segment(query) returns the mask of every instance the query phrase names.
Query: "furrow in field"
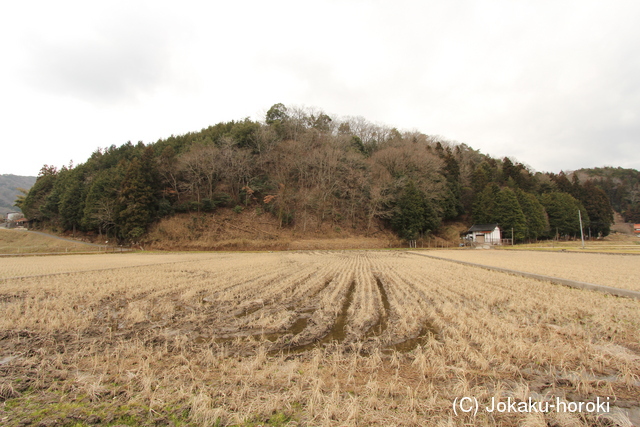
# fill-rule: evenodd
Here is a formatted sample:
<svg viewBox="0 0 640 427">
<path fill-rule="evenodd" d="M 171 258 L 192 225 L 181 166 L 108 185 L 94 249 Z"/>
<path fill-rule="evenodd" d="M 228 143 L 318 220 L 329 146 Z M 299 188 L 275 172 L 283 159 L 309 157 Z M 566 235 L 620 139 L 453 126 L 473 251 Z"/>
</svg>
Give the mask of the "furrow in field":
<svg viewBox="0 0 640 427">
<path fill-rule="evenodd" d="M 300 344 L 301 339 L 293 341 L 293 343 L 285 347 L 285 350 L 289 352 L 301 352 L 310 350 L 316 347 L 320 347 L 333 342 L 340 343 L 344 342 L 347 335 L 347 328 L 348 310 L 353 300 L 353 296 L 356 286 L 355 281 L 352 281 L 348 288 L 340 310 L 338 311 L 331 327 L 324 335 L 306 344 Z"/>
<path fill-rule="evenodd" d="M 309 292 L 318 292 L 314 287 L 309 288 L 308 284 L 315 285 L 321 285 L 326 282 L 324 273 L 318 272 L 319 266 L 300 267 L 296 273 L 284 278 L 277 282 L 273 282 L 265 285 L 261 293 L 250 295 L 259 305 L 255 311 L 240 319 L 237 324 L 240 329 L 250 329 L 264 331 L 271 333 L 275 333 L 279 330 L 286 329 L 291 322 L 298 316 L 294 307 L 290 307 L 291 303 L 291 296 L 295 287 L 303 287 Z"/>
<path fill-rule="evenodd" d="M 350 332 L 348 341 L 353 342 L 364 339 L 379 336 L 384 330 L 381 326 L 386 320 L 388 309 L 385 311 L 386 295 L 381 294 L 375 278 L 371 270 L 371 259 L 369 254 L 364 254 L 362 258 L 362 262 L 355 271 L 355 276 L 357 287 L 354 302 L 349 310 L 350 312 Z"/>
<path fill-rule="evenodd" d="M 286 324 L 278 326 L 278 322 L 272 320 L 269 325 L 270 332 L 264 334 L 264 329 L 255 334 L 263 336 L 268 341 L 275 342 L 282 337 L 283 343 L 286 342 L 306 329 L 310 319 L 318 306 L 318 301 L 316 297 L 330 284 L 342 266 L 339 262 L 333 262 L 323 266 L 309 278 L 297 284 L 288 297 L 282 297 L 277 304 L 272 304 L 273 306 L 267 316 L 261 318 L 260 320 L 268 322 L 284 308 L 291 314 Z"/>
<path fill-rule="evenodd" d="M 268 285 L 258 290 L 261 298 L 287 304 L 291 303 L 311 292 L 318 293 L 322 284 L 318 282 L 324 276 L 331 274 L 329 269 L 324 265 L 314 262 L 297 262 L 295 266 L 287 265 L 283 266 L 281 273 L 281 279 L 272 282 Z"/>
<path fill-rule="evenodd" d="M 398 257 L 391 264 L 382 259 L 378 263 L 379 270 L 375 275 L 387 292 L 391 313 L 389 319 L 390 331 L 385 340 L 386 345 L 394 345 L 417 338 L 426 331 L 435 330 L 427 314 L 430 302 L 425 296 L 417 291 L 412 280 L 404 274 L 406 267 L 402 266 L 402 259 Z"/>
<path fill-rule="evenodd" d="M 376 277 L 380 282 L 382 287 L 386 289 L 390 309 L 387 322 L 388 326 L 386 333 L 380 336 L 381 342 L 383 346 L 391 346 L 415 337 L 419 335 L 425 322 L 425 314 L 418 300 L 419 296 L 410 288 L 405 281 L 392 271 L 387 271 L 379 273 Z"/>
<path fill-rule="evenodd" d="M 242 296 L 245 300 L 235 312 L 236 317 L 246 317 L 261 309 L 273 304 L 281 303 L 289 298 L 292 292 L 303 284 L 307 282 L 318 272 L 318 266 L 300 266 L 296 271 L 280 273 L 276 279 L 264 283 L 261 287 L 255 289 L 256 293 L 248 293 L 254 291 L 253 286 L 250 290 L 242 289 L 246 291 Z"/>
<path fill-rule="evenodd" d="M 316 310 L 318 303 L 317 299 L 321 301 L 323 292 L 326 293 L 326 288 L 334 281 L 329 278 L 338 273 L 345 262 L 333 263 L 323 265 L 316 262 L 311 263 L 307 260 L 298 260 L 294 268 L 289 267 L 291 274 L 280 281 L 274 281 L 263 286 L 254 288 L 256 292 L 244 296 L 253 299 L 258 298 L 262 305 L 256 311 L 235 322 L 236 326 L 231 328 L 227 326 L 222 334 L 215 330 L 210 331 L 219 338 L 232 338 L 239 335 L 247 335 L 262 336 L 271 341 L 275 341 L 279 336 L 288 336 L 299 333 L 306 325 L 311 314 Z"/>
<path fill-rule="evenodd" d="M 329 285 L 318 294 L 319 303 L 318 309 L 314 311 L 304 330 L 292 338 L 288 346 L 290 348 L 296 347 L 304 351 L 307 345 L 312 346 L 316 344 L 320 345 L 325 343 L 344 333 L 344 320 L 341 320 L 341 316 L 347 316 L 347 311 L 353 297 L 353 293 L 355 289 L 355 283 L 353 279 L 353 268 L 355 267 L 356 261 L 352 256 L 344 260 L 340 260 L 343 267 L 339 273 Z M 342 321 L 342 325 L 337 324 Z"/>
<path fill-rule="evenodd" d="M 387 329 L 388 325 L 388 314 L 391 309 L 388 297 L 381 280 L 379 278 L 375 278 L 376 283 L 379 295 L 380 295 L 383 308 L 376 322 L 367 332 L 365 336 L 367 338 L 375 337 L 383 335 Z"/>
</svg>

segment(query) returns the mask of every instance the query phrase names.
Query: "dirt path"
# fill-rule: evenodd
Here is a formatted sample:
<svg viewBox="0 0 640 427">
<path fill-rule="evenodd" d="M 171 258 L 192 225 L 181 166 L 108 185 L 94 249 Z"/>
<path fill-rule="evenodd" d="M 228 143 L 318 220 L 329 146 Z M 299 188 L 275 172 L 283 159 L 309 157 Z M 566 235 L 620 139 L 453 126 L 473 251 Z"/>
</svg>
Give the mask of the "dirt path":
<svg viewBox="0 0 640 427">
<path fill-rule="evenodd" d="M 624 222 L 624 220 L 618 212 L 614 212 L 614 223 L 611 227 L 611 231 L 629 235 L 634 235 L 633 224 Z"/>
</svg>

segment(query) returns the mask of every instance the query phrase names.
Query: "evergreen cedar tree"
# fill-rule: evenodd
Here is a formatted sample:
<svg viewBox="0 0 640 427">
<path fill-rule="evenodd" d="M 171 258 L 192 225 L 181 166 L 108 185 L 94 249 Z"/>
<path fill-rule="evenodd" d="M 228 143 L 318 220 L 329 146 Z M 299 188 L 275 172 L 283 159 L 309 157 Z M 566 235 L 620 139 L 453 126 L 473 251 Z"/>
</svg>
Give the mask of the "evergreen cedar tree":
<svg viewBox="0 0 640 427">
<path fill-rule="evenodd" d="M 494 159 L 463 144 L 457 145 L 416 132 L 404 132 L 372 124 L 360 117 L 335 119 L 321 111 L 275 104 L 267 111 L 264 123 L 247 119 L 216 124 L 200 131 L 166 138 L 148 145 L 130 143 L 96 150 L 85 163 L 57 168 L 45 164 L 31 190 L 16 202 L 34 225 L 95 232 L 125 241 L 141 241 L 152 223 L 165 216 L 183 212 L 211 212 L 221 207 L 255 208 L 275 216 L 283 227 L 297 227 L 309 218 L 343 227 L 353 226 L 370 231 L 376 219 L 403 238 L 411 240 L 435 232 L 444 220 L 499 224 L 508 233 L 512 228 L 517 241 L 552 237 L 556 235 L 580 235 L 576 211 L 581 210 L 585 226 L 594 235 L 607 235 L 613 221 L 612 204 L 629 220 L 640 222 L 638 189 L 640 177 L 624 170 L 603 170 L 592 176 L 583 170 L 579 181 L 576 175 L 535 174 L 522 164 L 508 158 Z"/>
<path fill-rule="evenodd" d="M 398 235 L 407 240 L 415 240 L 420 236 L 431 232 L 437 228 L 439 224 L 439 219 L 435 211 L 425 196 L 415 185 L 413 181 L 409 181 L 403 191 L 397 202 L 396 209 L 391 219 L 391 225 Z"/>
</svg>

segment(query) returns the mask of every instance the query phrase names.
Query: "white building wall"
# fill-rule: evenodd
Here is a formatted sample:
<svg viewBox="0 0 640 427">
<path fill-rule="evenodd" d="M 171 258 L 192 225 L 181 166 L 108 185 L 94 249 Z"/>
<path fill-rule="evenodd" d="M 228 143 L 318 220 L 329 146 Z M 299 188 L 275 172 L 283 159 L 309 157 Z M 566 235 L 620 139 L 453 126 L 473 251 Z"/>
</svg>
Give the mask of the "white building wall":
<svg viewBox="0 0 640 427">
<path fill-rule="evenodd" d="M 493 244 L 501 244 L 501 234 L 500 230 L 497 226 L 491 233 L 476 232 L 472 233 L 472 238 L 474 242 L 478 242 L 478 236 L 484 236 L 484 243 Z"/>
<path fill-rule="evenodd" d="M 500 244 L 501 242 L 501 235 L 500 230 L 497 226 L 491 233 L 487 235 L 487 239 L 489 240 L 490 238 L 490 242 L 494 244 Z"/>
</svg>

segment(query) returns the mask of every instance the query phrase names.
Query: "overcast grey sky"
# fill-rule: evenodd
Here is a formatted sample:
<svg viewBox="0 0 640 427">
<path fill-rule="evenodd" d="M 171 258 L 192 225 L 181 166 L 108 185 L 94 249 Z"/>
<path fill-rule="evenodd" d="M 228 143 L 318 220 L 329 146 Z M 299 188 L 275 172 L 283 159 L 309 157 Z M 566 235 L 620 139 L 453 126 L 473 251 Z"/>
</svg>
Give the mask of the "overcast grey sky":
<svg viewBox="0 0 640 427">
<path fill-rule="evenodd" d="M 319 108 L 334 116 L 362 116 L 373 122 L 461 141 L 492 156 L 511 156 L 539 171 L 557 171 L 608 165 L 640 169 L 640 33 L 638 1 L 486 1 L 321 0 L 311 1 L 123 1 L 95 2 L 56 1 L 5 2 L 0 20 L 0 46 L 2 57 L 0 72 L 0 174 L 36 175 L 43 164 L 61 165 L 84 162 L 96 148 L 133 141 L 153 142 L 160 138 L 198 130 L 218 122 L 245 118 L 262 119 L 265 111 L 275 103 Z"/>
</svg>

